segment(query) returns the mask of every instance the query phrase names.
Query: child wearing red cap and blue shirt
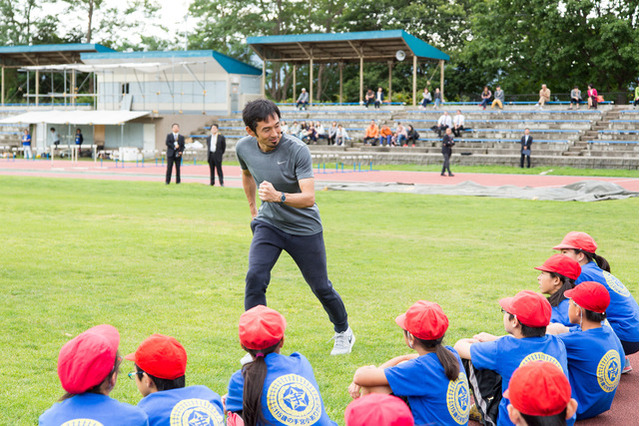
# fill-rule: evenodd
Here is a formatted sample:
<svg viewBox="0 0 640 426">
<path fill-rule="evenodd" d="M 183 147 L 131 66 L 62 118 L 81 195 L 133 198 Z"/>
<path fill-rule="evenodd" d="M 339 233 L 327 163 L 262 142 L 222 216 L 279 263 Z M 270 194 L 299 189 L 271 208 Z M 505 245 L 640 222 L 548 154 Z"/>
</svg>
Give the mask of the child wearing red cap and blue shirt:
<svg viewBox="0 0 640 426">
<path fill-rule="evenodd" d="M 468 374 L 478 410 L 484 419 L 500 425 L 512 425 L 507 412 L 508 399 L 500 397 L 508 387 L 513 372 L 520 366 L 536 360 L 550 361 L 568 375 L 566 348 L 557 336 L 544 334 L 551 317 L 551 306 L 543 295 L 525 289 L 512 297 L 501 299 L 500 304 L 502 309 L 504 326 L 509 335 L 499 337 L 486 333 L 477 334 L 471 339 L 460 339 L 454 346 L 460 357 L 470 361 Z M 500 400 L 497 416 L 495 405 Z"/>
<path fill-rule="evenodd" d="M 405 402 L 399 398 L 391 395 L 378 393 L 372 393 L 361 397 L 351 402 L 347 407 L 345 414 L 345 426 L 414 426 L 414 420 L 411 411 Z"/>
<path fill-rule="evenodd" d="M 503 394 L 510 402 L 507 408 L 510 420 L 517 426 L 544 425 L 565 425 L 576 411 L 577 401 L 571 397 L 572 389 L 566 375 L 553 363 L 539 360 L 528 363 L 516 369 L 511 377 L 508 389 Z"/>
<path fill-rule="evenodd" d="M 578 403 L 577 419 L 581 420 L 593 417 L 610 409 L 620 378 L 624 356 L 624 351 L 618 338 L 610 327 L 602 325 L 610 299 L 607 289 L 599 283 L 586 281 L 582 283 L 573 289 L 565 292 L 565 296 L 571 300 L 568 310 L 568 315 L 572 323 L 579 325 L 580 330 L 558 335 L 566 347 L 568 360 L 569 376 L 574 395 Z"/>
<path fill-rule="evenodd" d="M 279 353 L 283 345 L 286 320 L 280 313 L 263 305 L 257 305 L 241 315 L 239 323 L 239 337 L 242 348 L 250 354 L 253 360 L 245 365 L 230 378 L 225 408 L 228 412 L 240 414 L 246 426 L 281 425 L 285 426 L 302 425 L 333 426 L 337 425 L 327 415 L 311 365 L 303 355 L 295 352 L 288 356 Z"/>
<path fill-rule="evenodd" d="M 212 426 L 224 426 L 223 406 L 220 396 L 206 387 L 201 385 L 185 387 L 185 377 L 187 358 L 186 350 L 175 338 L 159 334 L 153 334 L 142 342 L 135 352 L 128 355 L 124 358 L 135 363 L 136 371 L 129 373 L 129 377 L 133 379 L 144 398 L 136 405 L 148 414 L 150 426 L 165 426 L 190 425 L 192 420 L 197 418 L 200 423 Z"/>
<path fill-rule="evenodd" d="M 610 295 L 610 303 L 606 312 L 608 321 L 621 342 L 626 355 L 638 352 L 640 336 L 639 317 L 639 308 L 638 304 L 627 288 L 614 276 L 610 272 L 610 266 L 606 259 L 596 254 L 597 245 L 591 236 L 583 232 L 569 232 L 564 238 L 561 243 L 553 248 L 579 262 L 581 266 L 581 273 L 576 281 L 577 285 L 586 281 L 593 281 L 602 284 L 608 291 Z M 631 367 L 627 357 L 623 373 L 631 371 Z"/>
<path fill-rule="evenodd" d="M 568 332 L 570 328 L 578 326 L 571 324 L 568 315 L 568 310 L 569 304 L 568 299 L 564 296 L 564 292 L 575 287 L 575 281 L 581 273 L 581 269 L 578 262 L 566 256 L 559 254 L 555 254 L 548 259 L 540 266 L 533 268 L 541 271 L 538 277 L 539 288 L 542 293 L 549 295 L 548 300 L 552 308 L 551 320 L 546 333 L 553 334 Z"/>
<path fill-rule="evenodd" d="M 397 357 L 379 367 L 371 366 L 361 367 L 355 372 L 352 385 L 348 388 L 352 397 L 359 398 L 361 393 L 384 392 L 407 398 L 416 424 L 460 425 L 469 423 L 469 391 L 465 371 L 460 358 L 453 348 L 442 345 L 442 340 L 449 324 L 448 319 L 438 304 L 424 300 L 420 300 L 410 307 L 406 313 L 397 317 L 396 322 L 404 331 L 404 338 L 407 345 L 418 353 Z"/>
<path fill-rule="evenodd" d="M 117 354 L 120 338 L 117 329 L 110 325 L 105 324 L 94 327 L 80 334 L 64 345 L 59 353 L 57 370 L 62 386 L 67 393 L 55 404 L 39 417 L 39 426 L 58 426 L 63 424 L 104 425 L 119 425 L 128 426 L 149 425 L 147 415 L 141 410 L 128 404 L 116 401 L 108 396 L 115 386 L 122 358 Z"/>
</svg>

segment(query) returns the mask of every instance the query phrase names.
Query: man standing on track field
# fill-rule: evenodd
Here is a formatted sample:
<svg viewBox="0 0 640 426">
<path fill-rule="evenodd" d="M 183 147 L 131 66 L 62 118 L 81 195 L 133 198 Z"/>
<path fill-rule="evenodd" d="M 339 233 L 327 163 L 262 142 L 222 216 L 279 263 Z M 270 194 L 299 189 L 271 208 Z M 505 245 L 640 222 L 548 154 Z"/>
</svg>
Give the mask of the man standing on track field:
<svg viewBox="0 0 640 426">
<path fill-rule="evenodd" d="M 242 177 L 243 188 L 247 197 L 252 218 L 251 226 L 253 237 L 249 253 L 249 269 L 246 276 L 245 303 L 246 310 L 258 305 L 266 305 L 266 291 L 269 284 L 271 271 L 283 249 L 291 256 L 298 266 L 305 280 L 321 303 L 334 326 L 335 334 L 332 355 L 349 354 L 356 340 L 348 322 L 347 314 L 343 301 L 328 278 L 321 219 L 315 200 L 314 180 L 311 156 L 308 147 L 296 137 L 280 132 L 280 109 L 271 101 L 259 99 L 247 104 L 243 111 L 243 119 L 249 136 L 242 139 L 236 144 L 236 154 L 243 172 Z M 259 210 L 256 206 L 256 191 L 262 203 Z"/>
</svg>

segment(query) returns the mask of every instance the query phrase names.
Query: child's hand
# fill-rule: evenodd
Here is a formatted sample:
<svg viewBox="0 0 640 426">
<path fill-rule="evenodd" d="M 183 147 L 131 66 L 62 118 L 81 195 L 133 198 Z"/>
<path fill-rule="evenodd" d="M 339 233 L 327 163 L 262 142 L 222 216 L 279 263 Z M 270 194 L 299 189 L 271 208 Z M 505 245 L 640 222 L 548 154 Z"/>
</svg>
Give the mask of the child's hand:
<svg viewBox="0 0 640 426">
<path fill-rule="evenodd" d="M 353 382 L 349 385 L 348 389 L 349 395 L 354 399 L 356 399 L 360 397 L 361 387 Z"/>
<path fill-rule="evenodd" d="M 480 342 L 486 342 L 493 341 L 497 339 L 497 336 L 484 332 L 479 333 L 473 336 L 474 339 Z"/>
</svg>

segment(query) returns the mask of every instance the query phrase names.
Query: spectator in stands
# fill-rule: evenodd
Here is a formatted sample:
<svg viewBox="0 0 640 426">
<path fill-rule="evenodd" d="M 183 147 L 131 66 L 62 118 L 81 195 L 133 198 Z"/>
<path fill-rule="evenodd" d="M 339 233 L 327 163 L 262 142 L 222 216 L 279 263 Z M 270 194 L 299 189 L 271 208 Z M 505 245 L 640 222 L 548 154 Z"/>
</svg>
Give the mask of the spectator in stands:
<svg viewBox="0 0 640 426">
<path fill-rule="evenodd" d="M 350 138 L 347 133 L 346 129 L 343 128 L 342 124 L 338 124 L 336 135 L 335 139 L 338 146 L 343 146 L 345 142 L 349 140 Z"/>
<path fill-rule="evenodd" d="M 375 100 L 374 104 L 375 108 L 379 109 L 384 100 L 384 95 L 382 87 L 379 87 L 375 95 Z"/>
<path fill-rule="evenodd" d="M 373 393 L 362 397 L 351 402 L 347 407 L 345 411 L 345 425 L 348 426 L 414 426 L 414 419 L 410 410 L 406 403 L 398 397 L 390 395 L 377 393 Z"/>
<path fill-rule="evenodd" d="M 305 121 L 300 122 L 300 126 L 298 134 L 296 136 L 301 140 L 303 140 L 307 135 L 309 128 L 309 127 Z"/>
<path fill-rule="evenodd" d="M 387 146 L 391 146 L 392 136 L 393 138 L 393 132 L 388 125 L 385 124 L 381 126 L 380 131 L 380 146 L 386 145 Z"/>
<path fill-rule="evenodd" d="M 503 108 L 504 100 L 504 91 L 502 90 L 500 85 L 498 85 L 494 94 L 494 99 L 491 106 L 492 109 L 497 105 L 500 110 L 504 109 Z"/>
<path fill-rule="evenodd" d="M 306 90 L 305 88 L 302 88 L 299 96 L 296 103 L 296 107 L 300 110 L 304 110 L 308 107 L 309 101 L 309 95 Z"/>
<path fill-rule="evenodd" d="M 282 134 L 286 134 L 289 133 L 289 126 L 287 125 L 285 120 L 282 120 L 281 125 L 281 132 Z"/>
<path fill-rule="evenodd" d="M 637 85 L 634 92 L 634 100 L 633 104 L 634 106 L 638 106 L 640 101 L 640 85 Z"/>
<path fill-rule="evenodd" d="M 527 164 L 527 168 L 530 168 L 531 164 L 531 158 L 530 160 L 531 152 L 531 147 L 533 140 L 530 135 L 530 131 L 527 127 L 524 131 L 524 135 L 521 139 L 520 144 L 521 142 L 521 149 L 520 168 L 524 168 L 524 162 L 526 156 Z"/>
<path fill-rule="evenodd" d="M 568 315 L 569 301 L 565 296 L 564 292 L 575 287 L 575 281 L 581 273 L 581 269 L 578 262 L 560 254 L 555 254 L 545 261 L 543 265 L 533 268 L 541 271 L 537 279 L 541 293 L 549 296 L 548 300 L 552 308 L 552 313 L 550 323 L 547 329 L 547 334 L 556 334 L 569 332 L 572 325 Z"/>
<path fill-rule="evenodd" d="M 361 398 L 360 394 L 383 393 L 406 397 L 416 423 L 420 425 L 438 425 L 467 424 L 470 404 L 467 380 L 460 357 L 451 347 L 441 344 L 450 322 L 438 304 L 420 299 L 394 321 L 402 328 L 405 344 L 417 353 L 395 357 L 378 367 L 369 365 L 358 368 L 349 387 L 349 392 L 353 399 Z M 372 426 L 380 423 L 366 423 Z"/>
<path fill-rule="evenodd" d="M 59 352 L 57 370 L 62 387 L 66 392 L 59 401 L 40 416 L 39 426 L 58 426 L 64 424 L 98 424 L 148 425 L 148 417 L 141 409 L 115 400 L 109 397 L 116 384 L 122 359 L 118 352 L 120 337 L 116 328 L 110 325 L 102 324 L 91 328 L 67 342 Z"/>
<path fill-rule="evenodd" d="M 81 130 L 82 129 L 77 128 L 76 131 L 75 140 L 75 144 L 77 148 L 78 152 L 78 157 L 82 156 L 81 155 L 81 146 L 84 140 Z"/>
<path fill-rule="evenodd" d="M 422 99 L 421 103 L 419 107 L 421 109 L 426 109 L 427 105 L 431 103 L 432 101 L 432 96 L 428 88 L 429 87 L 425 87 L 423 92 L 422 95 Z"/>
<path fill-rule="evenodd" d="M 336 137 L 338 128 L 337 126 L 337 122 L 333 121 L 331 126 L 328 131 L 328 144 L 333 146 L 336 142 Z"/>
<path fill-rule="evenodd" d="M 568 306 L 568 316 L 573 324 L 579 325 L 579 331 L 557 335 L 565 344 L 568 359 L 569 377 L 574 396 L 578 403 L 577 420 L 581 420 L 594 417 L 610 409 L 621 377 L 622 364 L 625 354 L 620 341 L 610 327 L 602 325 L 606 317 L 606 310 L 610 302 L 610 297 L 606 288 L 601 283 L 586 281 L 563 294 L 572 301 Z"/>
<path fill-rule="evenodd" d="M 319 139 L 326 139 L 327 137 L 326 131 L 323 125 L 318 121 L 316 121 L 315 126 L 315 128 L 318 140 Z"/>
<path fill-rule="evenodd" d="M 376 145 L 380 135 L 378 126 L 375 122 L 375 120 L 371 120 L 370 125 L 366 128 L 365 132 L 364 143 L 366 145 Z"/>
<path fill-rule="evenodd" d="M 512 297 L 501 299 L 499 303 L 502 309 L 504 329 L 509 334 L 505 336 L 497 336 L 484 332 L 477 334 L 472 338 L 460 340 L 453 346 L 463 360 L 470 360 L 465 365 L 476 403 L 476 407 L 483 417 L 491 419 L 493 424 L 506 425 L 510 424 L 508 411 L 509 399 L 502 397 L 508 386 L 516 368 L 531 361 L 542 360 L 551 362 L 563 371 L 564 375 L 568 374 L 566 349 L 557 336 L 545 334 L 551 315 L 551 306 L 543 295 L 525 289 Z"/>
<path fill-rule="evenodd" d="M 374 92 L 371 88 L 368 88 L 365 97 L 365 104 L 366 108 L 368 108 L 370 104 L 374 104 L 375 102 L 375 98 L 376 96 Z"/>
<path fill-rule="evenodd" d="M 546 103 L 550 101 L 551 94 L 550 89 L 548 89 L 546 84 L 542 84 L 541 89 L 539 92 L 539 98 L 538 105 L 540 109 L 542 109 Z"/>
<path fill-rule="evenodd" d="M 418 132 L 415 129 L 413 125 L 408 125 L 407 134 L 407 143 L 403 146 L 407 147 L 409 143 L 413 147 L 415 147 L 416 142 L 419 140 L 420 136 Z"/>
<path fill-rule="evenodd" d="M 456 137 L 461 137 L 461 131 L 465 130 L 464 123 L 465 125 L 465 119 L 464 115 L 461 114 L 461 110 L 457 110 L 455 117 L 454 115 L 452 126 L 453 124 L 452 130 Z"/>
<path fill-rule="evenodd" d="M 205 424 L 214 425 L 223 424 L 224 418 L 224 413 L 222 401 L 219 395 L 205 386 L 193 386 L 185 387 L 185 376 L 187 360 L 186 350 L 175 338 L 159 334 L 153 334 L 142 342 L 134 353 L 129 354 L 124 358 L 135 363 L 135 371 L 128 374 L 135 383 L 143 398 L 136 406 L 141 409 L 149 416 L 150 425 L 169 425 L 174 418 L 180 418 L 187 413 L 197 412 L 199 424 Z"/>
<path fill-rule="evenodd" d="M 250 356 L 252 360 L 244 365 L 241 370 L 235 372 L 229 382 L 225 408 L 230 412 L 240 414 L 245 424 L 249 426 L 262 425 L 310 425 L 327 426 L 336 425 L 327 415 L 311 364 L 304 356 L 296 352 L 287 356 L 280 353 L 284 343 L 286 320 L 280 313 L 263 305 L 258 305 L 248 310 L 239 317 L 239 338 L 241 346 Z"/>
<path fill-rule="evenodd" d="M 440 90 L 439 88 L 436 88 L 433 96 L 434 102 L 434 109 L 437 109 L 443 102 L 443 101 Z"/>
<path fill-rule="evenodd" d="M 311 143 L 316 144 L 317 142 L 317 133 L 314 125 L 311 121 L 306 129 L 307 130 L 301 131 L 300 139 L 307 144 Z"/>
<path fill-rule="evenodd" d="M 591 236 L 583 232 L 569 232 L 558 246 L 553 247 L 554 250 L 560 250 L 562 254 L 570 257 L 579 262 L 581 266 L 581 273 L 576 282 L 577 286 L 586 281 L 595 281 L 605 286 L 610 294 L 610 303 L 606 311 L 608 321 L 619 339 L 627 356 L 638 352 L 639 348 L 639 311 L 638 304 L 631 293 L 621 281 L 610 273 L 610 265 L 606 259 L 596 254 L 597 245 Z M 631 372 L 630 360 L 626 357 L 623 373 Z"/>
<path fill-rule="evenodd" d="M 398 121 L 396 128 L 393 139 L 392 140 L 392 144 L 396 146 L 402 146 L 405 141 L 406 143 L 407 137 L 408 137 L 406 128 L 399 122 Z"/>
<path fill-rule="evenodd" d="M 25 129 L 22 136 L 21 140 L 23 149 L 23 157 L 26 159 L 30 159 L 32 156 L 31 146 L 32 138 L 29 129 Z"/>
<path fill-rule="evenodd" d="M 493 93 L 489 90 L 488 86 L 484 86 L 483 91 L 481 95 L 482 100 L 479 106 L 481 106 L 486 111 L 486 107 L 491 99 Z"/>
<path fill-rule="evenodd" d="M 437 125 L 432 127 L 432 130 L 438 133 L 438 137 L 442 137 L 442 132 L 446 130 L 447 128 L 451 128 L 453 125 L 452 120 L 447 111 L 444 111 L 442 115 L 438 118 Z"/>
<path fill-rule="evenodd" d="M 60 137 L 58 133 L 55 128 L 51 127 L 50 131 L 51 135 L 51 140 L 53 145 L 57 148 L 60 143 Z"/>
<path fill-rule="evenodd" d="M 445 131 L 445 135 L 442 141 L 442 148 L 443 160 L 444 158 L 441 174 L 441 176 L 445 176 L 445 169 L 448 173 L 448 176 L 453 177 L 453 175 L 450 169 L 450 158 L 452 154 L 452 148 L 455 144 L 451 128 L 447 128 Z"/>
<path fill-rule="evenodd" d="M 509 420 L 518 426 L 537 425 L 566 425 L 568 420 L 574 416 L 578 403 L 575 399 L 571 398 L 572 388 L 565 374 L 553 363 L 542 360 L 537 360 L 525 364 L 517 368 L 512 375 L 507 389 L 504 393 L 504 398 L 508 398 L 510 403 L 507 407 Z"/>
<path fill-rule="evenodd" d="M 574 104 L 578 110 L 579 106 L 582 100 L 581 96 L 581 92 L 578 87 L 577 85 L 571 90 L 570 95 L 570 105 L 569 109 L 573 109 Z"/>
<path fill-rule="evenodd" d="M 597 109 L 598 101 L 598 93 L 596 89 L 590 84 L 589 83 L 587 92 L 588 100 L 588 104 L 589 108 Z"/>
</svg>

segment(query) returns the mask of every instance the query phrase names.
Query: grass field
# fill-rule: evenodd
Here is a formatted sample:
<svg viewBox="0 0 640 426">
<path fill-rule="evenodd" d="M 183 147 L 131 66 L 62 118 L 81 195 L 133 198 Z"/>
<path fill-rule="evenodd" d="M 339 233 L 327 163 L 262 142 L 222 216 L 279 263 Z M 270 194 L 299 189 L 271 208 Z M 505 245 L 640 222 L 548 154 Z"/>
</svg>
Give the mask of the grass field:
<svg viewBox="0 0 640 426">
<path fill-rule="evenodd" d="M 222 394 L 243 353 L 237 340 L 237 320 L 243 309 L 244 278 L 250 241 L 249 212 L 243 190 L 191 184 L 165 186 L 159 183 L 0 177 L 0 212 L 2 236 L 0 280 L 2 291 L 0 351 L 3 355 L 0 424 L 32 424 L 63 393 L 56 374 L 57 352 L 67 340 L 97 323 L 111 323 L 121 331 L 121 354 L 131 353 L 144 338 L 155 332 L 172 335 L 182 342 L 188 351 L 187 384 L 203 384 Z M 274 269 L 268 295 L 269 305 L 285 314 L 288 324 L 284 353 L 299 351 L 311 360 L 330 416 L 342 426 L 344 409 L 350 400 L 346 389 L 357 366 L 380 363 L 395 355 L 409 352 L 393 319 L 419 298 L 439 302 L 451 320 L 446 340 L 450 344 L 481 330 L 500 334 L 502 323 L 497 300 L 523 289 L 537 289 L 537 267 L 554 252 L 550 249 L 570 230 L 587 231 L 598 241 L 599 253 L 610 261 L 613 273 L 638 297 L 638 198 L 594 203 L 532 201 L 465 197 L 341 192 L 317 192 L 317 198 L 324 224 L 330 277 L 344 300 L 358 341 L 351 356 L 329 357 L 333 328 L 289 257 L 285 253 Z M 124 373 L 132 370 L 132 363 L 125 362 L 113 397 L 134 404 L 140 399 L 137 389 Z"/>
</svg>

